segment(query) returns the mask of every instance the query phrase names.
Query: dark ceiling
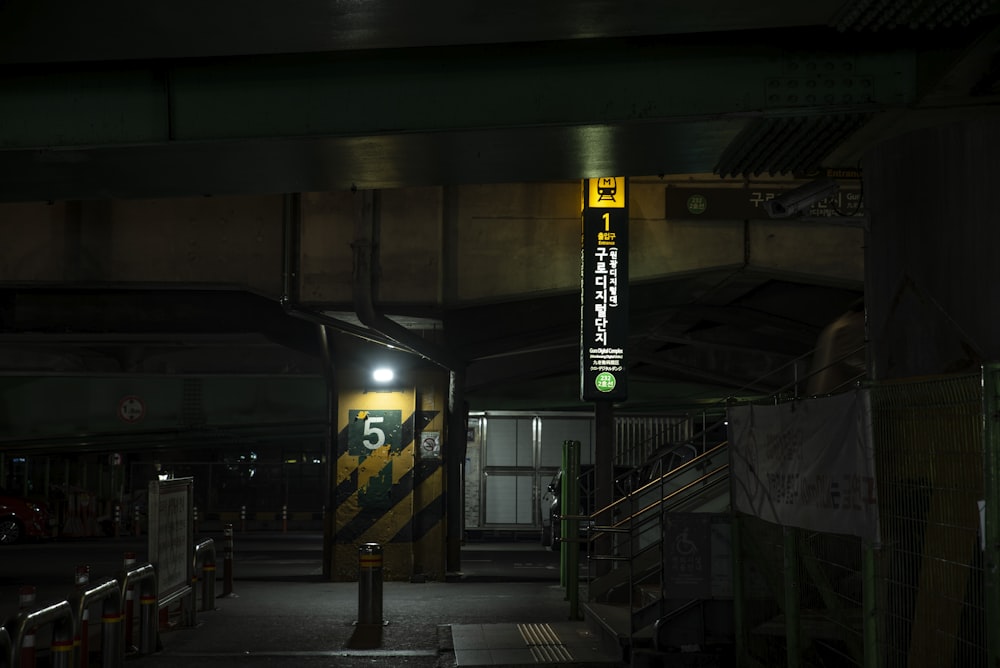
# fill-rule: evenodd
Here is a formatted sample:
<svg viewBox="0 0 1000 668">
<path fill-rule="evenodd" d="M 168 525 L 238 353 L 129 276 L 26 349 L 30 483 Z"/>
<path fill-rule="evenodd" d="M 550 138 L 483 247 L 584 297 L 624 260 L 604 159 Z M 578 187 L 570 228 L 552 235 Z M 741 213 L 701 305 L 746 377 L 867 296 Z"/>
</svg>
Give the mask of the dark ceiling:
<svg viewBox="0 0 1000 668">
<path fill-rule="evenodd" d="M 826 167 L 858 167 L 866 149 L 881 140 L 926 125 L 996 113 L 1000 76 L 997 2 L 922 0 L 888 6 L 877 0 L 790 0 L 694 2 L 580 0 L 570 3 L 410 2 L 406 0 L 263 2 L 44 3 L 0 0 L 0 202 L 294 192 L 578 179 L 606 175 L 712 174 L 734 180 L 763 175 L 799 176 Z M 316 324 L 258 296 L 221 290 L 131 291 L 121 287 L 0 285 L 0 366 L 13 370 L 253 371 L 279 373 L 317 370 Z M 630 410 L 662 410 L 738 394 L 776 392 L 798 381 L 824 328 L 863 303 L 862 285 L 832 286 L 737 268 L 631 287 Z M 449 350 L 468 363 L 468 398 L 473 408 L 578 409 L 578 295 L 557 296 L 396 316 L 432 316 L 444 322 Z M 342 131 L 289 109 L 320 81 L 335 81 L 359 108 L 342 112 Z M 157 96 L 134 124 L 109 125 L 101 85 L 144 80 Z M 580 91 L 586 72 L 624 71 L 618 102 Z M 228 96 L 203 83 L 221 75 L 249 84 Z M 263 112 L 236 113 L 274 90 L 288 96 Z M 338 349 L 356 351 L 359 338 L 335 336 Z"/>
</svg>

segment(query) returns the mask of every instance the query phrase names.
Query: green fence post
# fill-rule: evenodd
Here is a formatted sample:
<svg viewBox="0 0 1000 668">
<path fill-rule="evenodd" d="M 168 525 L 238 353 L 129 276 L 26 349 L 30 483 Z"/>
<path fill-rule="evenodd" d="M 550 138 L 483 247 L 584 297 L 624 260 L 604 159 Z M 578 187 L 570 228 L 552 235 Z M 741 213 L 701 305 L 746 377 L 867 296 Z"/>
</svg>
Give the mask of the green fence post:
<svg viewBox="0 0 1000 668">
<path fill-rule="evenodd" d="M 745 661 L 746 651 L 744 608 L 745 598 L 744 593 L 743 558 L 741 540 L 741 523 L 739 517 L 734 510 L 731 514 L 731 541 L 733 596 L 733 610 L 735 657 L 737 666 L 747 665 Z"/>
<path fill-rule="evenodd" d="M 880 664 L 878 648 L 877 588 L 878 584 L 875 563 L 876 548 L 867 542 L 863 545 L 862 584 L 863 632 L 864 652 L 864 668 L 878 668 Z"/>
<path fill-rule="evenodd" d="M 993 363 L 983 366 L 983 417 L 984 487 L 984 542 L 983 549 L 985 610 L 987 635 L 987 665 L 994 666 L 1000 665 L 1000 590 L 1000 502 L 1000 406 L 1000 365 Z"/>
<path fill-rule="evenodd" d="M 798 550 L 798 534 L 796 529 L 791 527 L 783 527 L 784 579 L 784 588 L 787 664 L 788 668 L 799 668 L 801 664 L 800 610 L 800 584 Z"/>
<path fill-rule="evenodd" d="M 566 564 L 567 578 L 567 593 L 570 606 L 569 619 L 574 620 L 579 619 L 579 519 L 568 519 L 564 525 L 564 535 L 567 554 Z M 566 514 L 576 517 L 580 512 L 580 494 L 578 481 L 580 473 L 580 450 L 581 442 L 571 440 L 568 444 L 568 469 L 565 475 L 569 483 L 566 487 L 565 497 L 570 510 Z"/>
<path fill-rule="evenodd" d="M 560 561 L 560 585 L 564 588 L 568 587 L 567 568 L 567 543 L 563 540 L 566 536 L 566 522 L 562 519 L 568 512 L 567 486 L 569 461 L 569 451 L 572 441 L 566 440 L 562 445 L 561 474 L 559 500 L 559 535 L 560 541 L 559 545 Z"/>
</svg>

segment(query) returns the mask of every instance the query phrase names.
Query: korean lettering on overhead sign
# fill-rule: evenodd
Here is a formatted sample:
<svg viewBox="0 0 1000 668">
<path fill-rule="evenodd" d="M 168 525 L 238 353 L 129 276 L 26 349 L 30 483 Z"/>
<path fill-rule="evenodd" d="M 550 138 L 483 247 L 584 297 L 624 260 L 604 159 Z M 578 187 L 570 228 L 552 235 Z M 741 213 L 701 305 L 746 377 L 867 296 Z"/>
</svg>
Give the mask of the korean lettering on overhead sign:
<svg viewBox="0 0 1000 668">
<path fill-rule="evenodd" d="M 723 187 L 666 186 L 665 215 L 668 220 L 688 220 L 701 219 L 724 220 L 764 220 L 772 218 L 766 212 L 763 204 L 789 191 L 793 185 L 778 187 L 760 186 L 733 188 Z M 801 216 L 811 218 L 828 218 L 858 216 L 865 212 L 860 184 L 845 182 L 835 194 L 813 205 Z"/>
<path fill-rule="evenodd" d="M 581 398 L 585 401 L 627 399 L 626 348 L 628 332 L 628 186 L 626 177 L 603 177 L 585 181 L 584 195 L 581 292 Z"/>
</svg>

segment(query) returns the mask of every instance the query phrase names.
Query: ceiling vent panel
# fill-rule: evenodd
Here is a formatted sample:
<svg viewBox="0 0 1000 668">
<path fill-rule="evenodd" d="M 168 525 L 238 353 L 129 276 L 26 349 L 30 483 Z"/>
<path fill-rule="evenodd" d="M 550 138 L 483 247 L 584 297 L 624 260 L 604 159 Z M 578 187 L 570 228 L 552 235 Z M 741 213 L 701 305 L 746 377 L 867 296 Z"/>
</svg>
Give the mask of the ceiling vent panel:
<svg viewBox="0 0 1000 668">
<path fill-rule="evenodd" d="M 899 29 L 924 30 L 967 26 L 996 8 L 997 2 L 993 0 L 915 0 L 890 2 L 886 0 L 858 0 L 846 4 L 831 20 L 830 25 L 841 31 L 869 32 Z"/>
<path fill-rule="evenodd" d="M 748 126 L 733 140 L 723 153 L 714 171 L 722 177 L 798 174 L 808 174 L 820 169 L 824 158 L 868 121 L 870 114 L 843 114 L 837 115 L 785 117 L 759 119 Z"/>
</svg>

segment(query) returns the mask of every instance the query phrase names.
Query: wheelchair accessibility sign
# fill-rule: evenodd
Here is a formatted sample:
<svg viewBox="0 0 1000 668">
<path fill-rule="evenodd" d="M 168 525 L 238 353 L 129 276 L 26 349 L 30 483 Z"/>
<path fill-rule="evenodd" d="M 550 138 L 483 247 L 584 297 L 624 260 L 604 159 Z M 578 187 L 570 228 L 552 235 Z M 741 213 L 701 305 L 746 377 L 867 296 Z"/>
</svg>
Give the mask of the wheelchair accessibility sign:
<svg viewBox="0 0 1000 668">
<path fill-rule="evenodd" d="M 664 531 L 664 570 L 667 582 L 665 586 L 671 593 L 671 597 L 684 598 L 709 598 L 712 592 L 712 562 L 711 515 L 706 513 L 671 513 L 666 517 Z"/>
</svg>

